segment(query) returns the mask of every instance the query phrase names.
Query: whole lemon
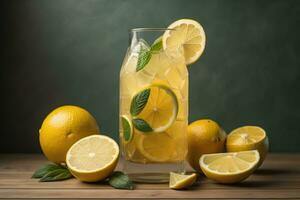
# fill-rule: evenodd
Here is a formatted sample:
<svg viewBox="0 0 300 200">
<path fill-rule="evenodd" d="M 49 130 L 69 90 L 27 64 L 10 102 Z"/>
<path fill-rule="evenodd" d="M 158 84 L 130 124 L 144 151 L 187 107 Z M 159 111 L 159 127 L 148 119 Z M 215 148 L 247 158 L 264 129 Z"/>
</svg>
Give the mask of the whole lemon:
<svg viewBox="0 0 300 200">
<path fill-rule="evenodd" d="M 45 118 L 39 131 L 39 138 L 41 147 L 44 154 L 48 160 L 58 164 L 65 163 L 65 160 L 67 152 L 72 145 L 80 139 L 87 136 L 100 133 L 99 128 L 95 119 L 89 112 L 82 108 L 75 106 L 69 106 L 62 106 L 54 110 Z"/>
<path fill-rule="evenodd" d="M 204 154 L 215 153 L 220 153 L 225 151 L 225 146 L 226 134 L 224 130 L 214 121 L 209 119 L 201 119 L 203 120 L 198 120 L 191 123 L 188 127 L 188 131 L 187 135 L 188 141 L 188 151 L 187 160 L 189 163 L 196 171 L 201 172 L 201 167 L 200 169 L 199 161 L 200 157 Z"/>
</svg>

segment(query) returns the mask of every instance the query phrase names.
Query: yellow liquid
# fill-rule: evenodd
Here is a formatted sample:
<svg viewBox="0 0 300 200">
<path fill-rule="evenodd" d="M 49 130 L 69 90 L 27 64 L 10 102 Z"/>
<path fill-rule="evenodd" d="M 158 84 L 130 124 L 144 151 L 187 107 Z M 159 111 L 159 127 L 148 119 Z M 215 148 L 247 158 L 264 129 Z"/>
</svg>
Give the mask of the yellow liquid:
<svg viewBox="0 0 300 200">
<path fill-rule="evenodd" d="M 122 124 L 120 119 L 120 141 L 123 157 L 128 161 L 138 163 L 175 163 L 184 161 L 187 153 L 187 137 L 186 139 L 188 120 L 188 72 L 183 55 L 179 54 L 171 55 L 164 51 L 161 51 L 153 53 L 149 62 L 142 70 L 136 72 L 136 68 L 138 59 L 138 53 L 128 51 L 122 66 L 120 74 L 120 118 L 124 115 L 130 116 L 130 107 L 132 99 L 136 94 L 145 88 L 151 86 L 153 83 L 162 82 L 170 88 L 176 95 L 178 102 L 178 113 L 175 120 L 170 127 L 160 133 L 144 133 L 134 128 L 133 129 L 133 139 L 127 143 L 124 141 Z M 151 153 L 155 154 L 154 158 L 151 154 Z"/>
</svg>

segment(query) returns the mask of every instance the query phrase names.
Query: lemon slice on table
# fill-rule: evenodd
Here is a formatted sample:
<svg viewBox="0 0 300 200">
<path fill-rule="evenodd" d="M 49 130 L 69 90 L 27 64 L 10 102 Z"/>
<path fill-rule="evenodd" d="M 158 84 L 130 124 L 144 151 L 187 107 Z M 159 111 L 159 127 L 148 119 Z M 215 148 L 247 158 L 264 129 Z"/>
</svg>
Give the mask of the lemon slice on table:
<svg viewBox="0 0 300 200">
<path fill-rule="evenodd" d="M 231 132 L 227 137 L 226 146 L 228 152 L 234 152 L 252 150 L 258 150 L 258 151 L 260 155 L 260 160 L 257 166 L 258 167 L 262 164 L 268 152 L 269 147 L 269 143 L 268 138 L 264 130 L 261 128 L 257 126 L 245 126 L 236 129 Z"/>
<path fill-rule="evenodd" d="M 89 182 L 94 182 L 104 180 L 107 176 L 111 174 L 116 167 L 119 155 L 119 148 L 116 142 L 112 139 L 106 136 L 102 135 L 93 135 L 84 138 L 76 142 L 68 151 L 66 158 L 66 162 L 69 169 L 72 174 L 78 179 L 82 181 Z"/>
<path fill-rule="evenodd" d="M 197 174 L 195 173 L 189 175 L 185 175 L 172 172 L 170 172 L 170 178 L 169 187 L 172 189 L 182 189 L 186 188 L 190 186 L 195 182 L 197 178 Z"/>
<path fill-rule="evenodd" d="M 202 26 L 196 21 L 191 19 L 181 19 L 177 21 L 176 21 L 169 26 L 168 29 L 171 29 L 166 31 L 165 32 L 162 39 L 164 49 L 177 49 L 181 47 L 182 46 L 184 50 L 184 54 L 186 62 L 186 64 L 191 64 L 198 60 L 200 56 L 201 56 L 203 52 L 205 47 L 206 39 L 205 33 Z"/>
<path fill-rule="evenodd" d="M 200 166 L 205 175 L 209 178 L 221 183 L 234 183 L 239 182 L 245 179 L 250 176 L 255 169 L 259 161 L 260 156 L 257 150 L 250 151 L 245 151 L 228 153 L 206 154 L 202 155 L 200 159 Z"/>
<path fill-rule="evenodd" d="M 122 137 L 124 142 L 127 143 L 131 141 L 133 137 L 133 127 L 131 121 L 128 117 L 129 116 L 123 115 L 121 117 L 122 128 L 123 130 L 122 134 L 123 133 Z"/>
<path fill-rule="evenodd" d="M 164 132 L 160 133 L 151 133 L 147 134 L 141 133 L 139 134 L 139 131 L 137 131 L 137 136 L 138 134 L 139 136 L 137 140 L 137 147 L 140 153 L 150 162 L 165 162 L 170 161 L 175 158 L 178 157 L 177 154 L 176 150 L 177 146 L 176 143 L 172 137 L 168 134 Z"/>
<path fill-rule="evenodd" d="M 171 126 L 175 120 L 177 116 L 178 110 L 178 101 L 176 96 L 172 90 L 167 86 L 163 84 L 153 84 L 150 86 L 145 88 L 137 93 L 133 98 L 131 102 L 130 111 L 133 119 L 132 122 L 136 129 L 142 132 L 162 132 Z"/>
</svg>

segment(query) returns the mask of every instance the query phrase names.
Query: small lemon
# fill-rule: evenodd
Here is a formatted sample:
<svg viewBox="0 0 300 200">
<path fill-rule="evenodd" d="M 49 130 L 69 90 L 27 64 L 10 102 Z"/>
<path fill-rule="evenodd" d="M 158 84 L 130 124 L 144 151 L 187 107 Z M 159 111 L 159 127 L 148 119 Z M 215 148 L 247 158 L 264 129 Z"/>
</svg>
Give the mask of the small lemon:
<svg viewBox="0 0 300 200">
<path fill-rule="evenodd" d="M 188 131 L 187 135 L 188 141 L 188 151 L 187 160 L 189 163 L 196 171 L 201 172 L 201 169 L 199 165 L 199 160 L 202 154 L 219 153 L 224 152 L 225 148 L 225 144 L 226 134 L 224 130 L 215 122 L 209 119 L 204 119 L 202 120 L 198 120 L 191 123 L 188 127 Z"/>
<path fill-rule="evenodd" d="M 66 154 L 69 148 L 76 142 L 80 139 L 87 136 L 100 133 L 99 128 L 95 119 L 89 112 L 82 108 L 75 106 L 62 106 L 52 111 L 45 119 L 39 131 L 39 138 L 41 147 L 44 154 L 48 160 L 58 164 L 65 163 Z"/>
<path fill-rule="evenodd" d="M 244 126 L 234 130 L 228 135 L 226 143 L 226 148 L 228 152 L 235 152 L 253 150 L 258 150 L 258 151 L 260 155 L 260 160 L 257 166 L 258 168 L 262 164 L 267 155 L 269 147 L 269 141 L 265 131 L 260 127 L 256 126 Z"/>
</svg>

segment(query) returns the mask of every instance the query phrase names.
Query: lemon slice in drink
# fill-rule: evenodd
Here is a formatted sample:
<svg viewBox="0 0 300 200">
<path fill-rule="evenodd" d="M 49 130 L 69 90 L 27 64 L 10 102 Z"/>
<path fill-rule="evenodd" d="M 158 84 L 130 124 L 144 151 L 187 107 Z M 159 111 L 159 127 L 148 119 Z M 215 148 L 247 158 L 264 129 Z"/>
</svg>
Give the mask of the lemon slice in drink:
<svg viewBox="0 0 300 200">
<path fill-rule="evenodd" d="M 124 142 L 127 143 L 131 141 L 133 137 L 133 127 L 131 121 L 128 116 L 124 115 L 122 117 L 121 115 L 121 120 L 123 132 L 121 133 L 123 133 L 122 137 Z"/>
<path fill-rule="evenodd" d="M 167 86 L 163 84 L 152 84 L 151 86 L 144 89 L 138 92 L 133 98 L 131 102 L 130 112 L 133 118 L 132 122 L 135 128 L 140 131 L 145 132 L 162 132 L 171 126 L 175 120 L 177 116 L 178 110 L 178 103 L 177 98 L 173 91 Z"/>
<path fill-rule="evenodd" d="M 186 62 L 186 64 L 191 64 L 198 60 L 200 56 L 201 56 L 203 52 L 205 47 L 206 39 L 205 33 L 202 26 L 196 21 L 191 19 L 181 19 L 177 21 L 176 21 L 169 26 L 168 29 L 171 29 L 165 32 L 162 39 L 164 49 L 178 49 L 182 46 L 184 50 L 184 54 Z"/>
<path fill-rule="evenodd" d="M 170 172 L 170 178 L 169 187 L 172 189 L 182 189 L 186 188 L 190 186 L 195 182 L 197 178 L 197 174 L 195 173 L 189 175 L 185 175 L 172 172 Z"/>
<path fill-rule="evenodd" d="M 260 160 L 257 167 L 259 167 L 263 162 L 268 152 L 269 147 L 269 143 L 268 138 L 265 132 L 262 128 L 255 126 L 243 126 L 245 127 L 241 127 L 234 130 L 228 135 L 226 143 L 226 147 L 228 152 L 234 152 L 252 150 L 257 150 L 260 154 Z"/>
<path fill-rule="evenodd" d="M 245 151 L 228 153 L 206 154 L 202 155 L 200 159 L 200 166 L 205 175 L 209 178 L 221 183 L 234 183 L 239 182 L 245 179 L 250 176 L 255 169 L 259 161 L 260 156 L 257 150 L 250 151 Z"/>
<path fill-rule="evenodd" d="M 107 176 L 111 174 L 116 167 L 119 155 L 119 148 L 116 142 L 112 139 L 106 136 L 100 135 L 94 135 L 83 138 L 75 143 L 68 151 L 66 158 L 66 162 L 69 169 L 72 174 L 78 179 L 85 182 L 94 182 L 104 180 Z"/>
<path fill-rule="evenodd" d="M 137 135 L 140 135 L 139 136 L 137 140 L 137 147 L 140 153 L 150 162 L 158 162 L 156 163 L 162 162 L 166 162 L 178 157 L 176 151 L 177 146 L 176 143 L 172 137 L 168 134 L 164 132 L 160 133 L 146 133 L 148 134 L 138 132 L 137 130 Z"/>
</svg>

